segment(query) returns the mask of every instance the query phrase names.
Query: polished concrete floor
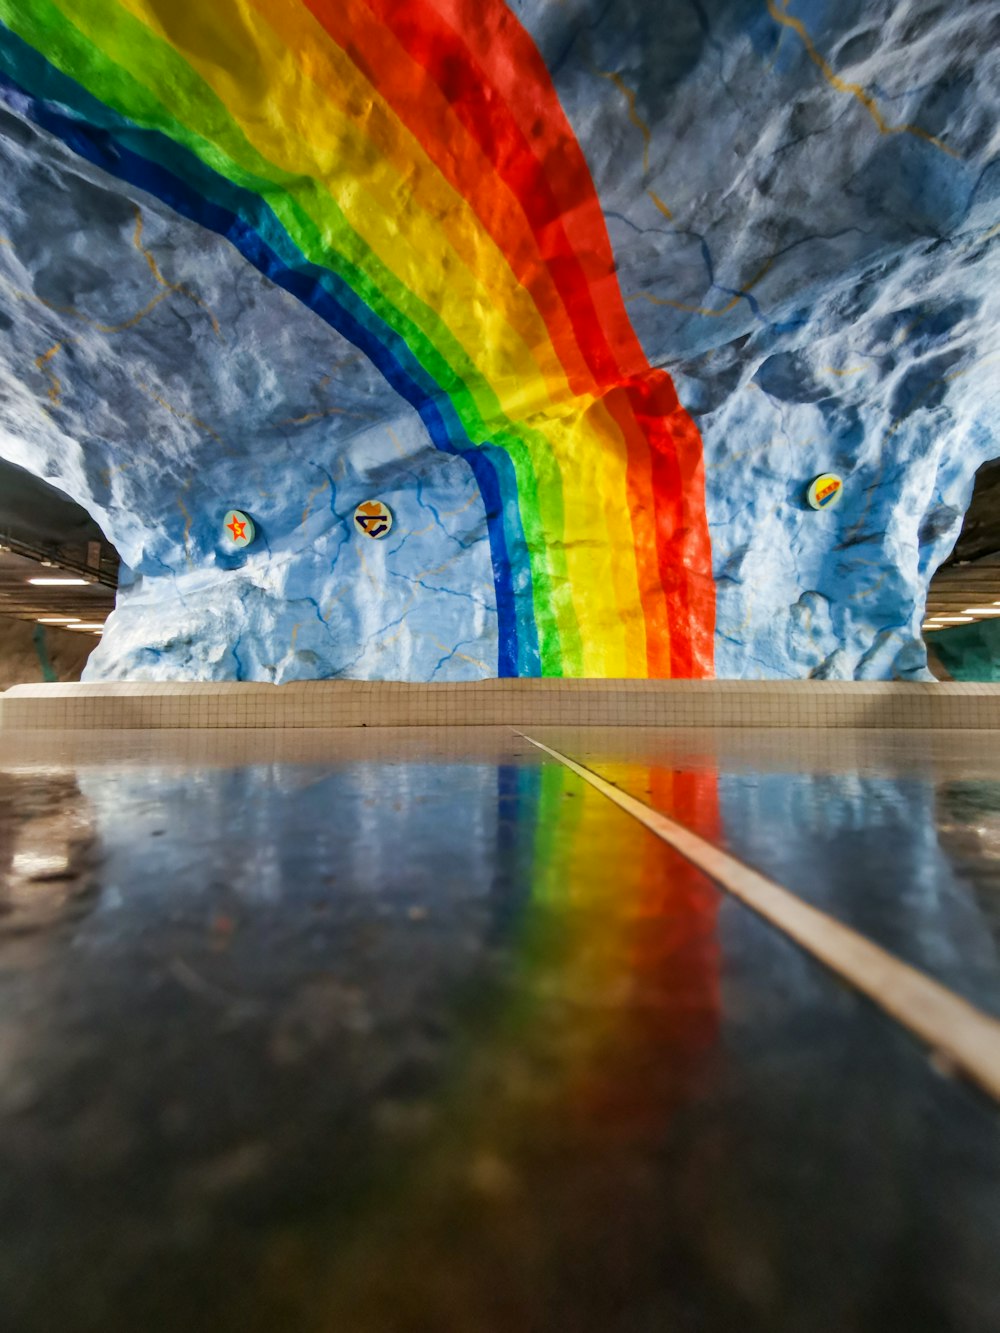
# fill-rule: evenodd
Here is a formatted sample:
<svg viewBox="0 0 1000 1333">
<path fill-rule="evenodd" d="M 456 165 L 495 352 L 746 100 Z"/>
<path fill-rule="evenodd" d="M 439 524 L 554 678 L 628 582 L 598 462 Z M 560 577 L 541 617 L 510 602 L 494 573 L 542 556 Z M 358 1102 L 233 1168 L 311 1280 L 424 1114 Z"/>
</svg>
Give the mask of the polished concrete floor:
<svg viewBox="0 0 1000 1333">
<path fill-rule="evenodd" d="M 1000 1324 L 1000 1109 L 939 1069 L 911 1036 L 711 883 L 593 788 L 504 728 L 402 731 L 0 735 L 0 1326 L 10 1333 L 184 1330 L 197 1333 L 850 1333 L 995 1333 Z M 762 870 L 990 1012 L 1000 1014 L 1000 746 L 983 734 L 545 730 L 532 733 Z"/>
</svg>

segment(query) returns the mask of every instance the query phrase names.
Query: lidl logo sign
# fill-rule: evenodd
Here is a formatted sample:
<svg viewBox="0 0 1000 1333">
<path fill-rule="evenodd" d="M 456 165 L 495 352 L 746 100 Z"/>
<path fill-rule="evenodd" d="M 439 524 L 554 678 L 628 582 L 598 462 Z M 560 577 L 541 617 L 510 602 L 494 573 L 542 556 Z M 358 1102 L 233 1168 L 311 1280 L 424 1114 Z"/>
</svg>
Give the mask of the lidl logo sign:
<svg viewBox="0 0 1000 1333">
<path fill-rule="evenodd" d="M 224 544 L 241 548 L 247 546 L 253 542 L 255 535 L 255 528 L 252 520 L 245 513 L 235 510 L 229 510 L 223 519 L 222 538 Z"/>
<path fill-rule="evenodd" d="M 840 501 L 843 490 L 843 481 L 837 474 L 823 474 L 815 479 L 810 486 L 807 495 L 808 502 L 812 508 L 818 510 L 832 507 Z"/>
<path fill-rule="evenodd" d="M 371 538 L 382 538 L 388 533 L 392 526 L 393 520 L 392 514 L 388 507 L 380 501 L 370 500 L 358 505 L 355 511 L 354 520 L 358 528 L 367 536 Z"/>
</svg>

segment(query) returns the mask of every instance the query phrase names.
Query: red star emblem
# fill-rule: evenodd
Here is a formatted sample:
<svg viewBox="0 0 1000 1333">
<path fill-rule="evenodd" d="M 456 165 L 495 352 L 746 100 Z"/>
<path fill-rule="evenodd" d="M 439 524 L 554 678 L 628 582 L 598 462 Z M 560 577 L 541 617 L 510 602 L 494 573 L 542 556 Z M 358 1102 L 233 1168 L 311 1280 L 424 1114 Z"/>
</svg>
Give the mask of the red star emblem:
<svg viewBox="0 0 1000 1333">
<path fill-rule="evenodd" d="M 245 539 L 245 529 L 246 525 L 245 521 L 240 521 L 234 516 L 231 522 L 225 526 L 232 532 L 234 541 L 242 539 Z"/>
</svg>

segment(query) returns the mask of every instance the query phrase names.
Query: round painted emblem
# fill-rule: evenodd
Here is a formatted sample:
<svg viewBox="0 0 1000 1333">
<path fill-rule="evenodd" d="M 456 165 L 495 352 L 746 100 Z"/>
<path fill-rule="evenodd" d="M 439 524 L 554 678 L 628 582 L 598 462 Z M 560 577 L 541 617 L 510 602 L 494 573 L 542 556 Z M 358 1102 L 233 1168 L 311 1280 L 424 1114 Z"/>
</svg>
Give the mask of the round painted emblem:
<svg viewBox="0 0 1000 1333">
<path fill-rule="evenodd" d="M 374 500 L 368 500 L 358 505 L 354 514 L 354 521 L 360 531 L 370 538 L 382 538 L 389 532 L 393 523 L 393 516 L 388 507 L 380 501 Z"/>
<path fill-rule="evenodd" d="M 807 493 L 807 499 L 810 506 L 816 510 L 831 508 L 839 502 L 842 496 L 843 484 L 841 477 L 835 474 L 821 474 L 811 484 Z"/>
<path fill-rule="evenodd" d="M 252 520 L 243 512 L 236 510 L 229 510 L 223 519 L 222 538 L 225 545 L 232 547 L 244 547 L 253 542 L 255 534 L 255 528 Z"/>
</svg>

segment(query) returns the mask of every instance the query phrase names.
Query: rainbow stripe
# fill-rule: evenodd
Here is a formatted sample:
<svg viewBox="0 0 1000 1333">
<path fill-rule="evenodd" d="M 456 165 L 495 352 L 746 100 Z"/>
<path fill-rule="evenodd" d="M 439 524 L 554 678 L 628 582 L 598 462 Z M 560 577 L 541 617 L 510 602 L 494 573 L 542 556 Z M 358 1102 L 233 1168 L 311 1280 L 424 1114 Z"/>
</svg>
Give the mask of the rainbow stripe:
<svg viewBox="0 0 1000 1333">
<path fill-rule="evenodd" d="M 282 1300 L 299 1291 L 326 1315 L 325 1328 L 369 1329 L 399 1326 L 400 1309 L 418 1326 L 448 1325 L 442 1310 L 457 1311 L 461 1328 L 544 1327 L 540 1309 L 554 1312 L 554 1327 L 578 1327 L 581 1255 L 589 1254 L 601 1275 L 636 1271 L 607 1243 L 626 1207 L 631 1224 L 648 1208 L 648 1223 L 630 1234 L 656 1237 L 663 1200 L 643 1185 L 664 1165 L 671 1118 L 701 1092 L 718 1043 L 722 1007 L 716 927 L 719 893 L 699 872 L 561 765 L 547 764 L 498 767 L 498 874 L 491 943 L 503 959 L 462 988 L 450 1060 L 439 1065 L 439 1081 L 426 1087 L 415 1107 L 426 1129 L 396 1142 L 382 1135 L 372 1173 L 349 1193 L 347 1220 L 325 1251 L 319 1280 L 314 1238 L 284 1237 L 280 1275 Z M 717 774 L 628 765 L 628 775 L 673 814 L 697 812 L 702 832 L 714 828 Z M 515 1283 L 511 1301 L 497 1314 L 496 1283 L 483 1280 L 484 1265 Z M 591 1252 L 574 1227 L 578 1212 L 602 1244 Z M 523 1228 L 526 1198 L 541 1229 Z M 447 1283 L 439 1284 L 442 1254 L 447 1255 Z M 606 1208 L 611 1230 L 594 1226 Z M 507 1182 L 521 1208 L 509 1209 Z M 563 1290 L 570 1303 L 550 1299 Z"/>
<path fill-rule="evenodd" d="M 60 0 L 0 0 L 0 70 L 7 100 L 82 155 L 229 239 L 251 263 L 294 294 L 368 355 L 393 387 L 418 410 L 437 448 L 468 460 L 486 507 L 500 625 L 499 674 L 610 677 L 711 676 L 715 609 L 700 438 L 665 372 L 649 366 L 625 311 L 602 213 L 589 171 L 538 51 L 502 0 Z"/>
</svg>

